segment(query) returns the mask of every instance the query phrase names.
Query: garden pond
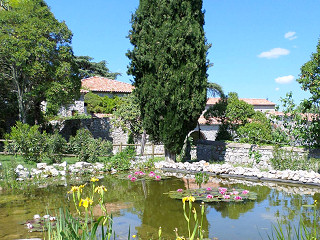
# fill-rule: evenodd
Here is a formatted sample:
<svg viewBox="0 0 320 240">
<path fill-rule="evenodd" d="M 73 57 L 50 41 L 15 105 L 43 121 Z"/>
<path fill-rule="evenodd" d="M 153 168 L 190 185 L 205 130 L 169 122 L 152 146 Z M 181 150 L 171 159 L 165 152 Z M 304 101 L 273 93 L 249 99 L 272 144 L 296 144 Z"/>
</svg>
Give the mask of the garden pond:
<svg viewBox="0 0 320 240">
<path fill-rule="evenodd" d="M 244 189 L 250 192 L 255 192 L 257 196 L 256 200 L 205 203 L 205 210 L 203 222 L 204 236 L 212 239 L 227 240 L 231 239 L 244 240 L 268 239 L 268 234 L 271 235 L 273 225 L 289 223 L 298 226 L 300 219 L 304 219 L 305 226 L 312 225 L 314 208 L 303 207 L 303 205 L 313 204 L 315 199 L 320 202 L 320 189 L 306 186 L 255 182 L 214 177 L 210 177 L 209 182 L 201 187 L 212 188 Z M 179 235 L 187 236 L 187 225 L 183 212 L 183 205 L 181 200 L 170 198 L 168 192 L 173 191 L 198 188 L 193 179 L 188 176 L 181 178 L 174 177 L 164 178 L 158 181 L 150 180 L 130 181 L 130 179 L 118 178 L 113 175 L 104 175 L 96 185 L 104 185 L 107 189 L 105 196 L 106 206 L 113 219 L 113 229 L 118 239 L 128 239 L 128 232 L 130 227 L 130 234 L 135 235 L 140 239 L 158 239 L 158 231 L 160 226 L 162 230 L 162 239 L 175 239 L 174 228 L 178 229 Z M 65 181 L 59 184 L 42 185 L 38 187 L 30 188 L 26 191 L 11 193 L 0 191 L 0 239 L 16 239 L 37 237 L 42 238 L 42 233 L 28 231 L 25 224 L 27 220 L 32 219 L 37 214 L 42 216 L 48 214 L 55 216 L 60 207 L 69 207 L 71 212 L 75 212 L 72 200 L 72 194 L 67 193 L 73 185 L 80 185 L 87 181 L 82 180 Z M 99 208 L 94 207 L 93 214 L 97 216 L 102 213 Z M 200 213 L 200 202 L 194 202 L 193 206 Z M 90 184 L 89 178 L 86 183 Z"/>
</svg>

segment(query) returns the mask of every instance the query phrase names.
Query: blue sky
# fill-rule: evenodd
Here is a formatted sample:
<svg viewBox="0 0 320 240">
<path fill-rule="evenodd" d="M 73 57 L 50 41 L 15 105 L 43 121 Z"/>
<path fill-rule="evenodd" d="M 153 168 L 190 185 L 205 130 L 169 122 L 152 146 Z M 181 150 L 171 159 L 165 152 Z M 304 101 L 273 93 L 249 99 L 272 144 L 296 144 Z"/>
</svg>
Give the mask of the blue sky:
<svg viewBox="0 0 320 240">
<path fill-rule="evenodd" d="M 320 0 L 204 0 L 205 20 L 205 29 L 207 41 L 212 44 L 207 58 L 215 65 L 208 70 L 209 82 L 215 82 L 221 85 L 226 93 L 233 91 L 238 93 L 240 98 L 267 98 L 271 101 L 279 104 L 280 97 L 284 97 L 287 92 L 292 91 L 297 104 L 301 99 L 309 97 L 308 93 L 304 92 L 296 81 L 300 72 L 300 67 L 310 59 L 311 53 L 315 52 L 320 34 Z M 117 80 L 130 83 L 133 77 L 126 74 L 129 61 L 125 54 L 132 46 L 126 37 L 131 27 L 131 14 L 134 13 L 139 4 L 139 0 L 95 0 L 91 1 L 79 0 L 45 0 L 58 20 L 65 21 L 69 28 L 73 33 L 73 39 L 72 44 L 75 55 L 87 55 L 93 57 L 95 61 L 107 60 L 110 71 L 123 73 Z"/>
</svg>

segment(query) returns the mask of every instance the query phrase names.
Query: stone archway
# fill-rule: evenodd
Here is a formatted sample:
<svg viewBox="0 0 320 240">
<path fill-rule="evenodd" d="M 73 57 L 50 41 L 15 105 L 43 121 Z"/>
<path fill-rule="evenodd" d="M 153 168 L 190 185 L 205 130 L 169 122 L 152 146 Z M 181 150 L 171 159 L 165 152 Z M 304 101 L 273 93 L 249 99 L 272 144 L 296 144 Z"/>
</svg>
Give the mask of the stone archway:
<svg viewBox="0 0 320 240">
<path fill-rule="evenodd" d="M 204 134 L 200 131 L 198 130 L 199 131 L 194 131 L 189 134 L 189 138 L 190 136 L 193 140 L 193 144 L 196 145 L 199 140 L 206 140 L 206 138 Z"/>
</svg>

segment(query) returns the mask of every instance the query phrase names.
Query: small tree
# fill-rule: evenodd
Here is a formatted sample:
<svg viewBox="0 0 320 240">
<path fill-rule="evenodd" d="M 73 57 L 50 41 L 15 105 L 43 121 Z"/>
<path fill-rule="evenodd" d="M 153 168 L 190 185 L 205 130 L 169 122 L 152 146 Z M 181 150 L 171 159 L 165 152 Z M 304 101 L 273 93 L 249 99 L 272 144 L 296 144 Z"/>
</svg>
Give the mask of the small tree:
<svg viewBox="0 0 320 240">
<path fill-rule="evenodd" d="M 301 86 L 304 91 L 309 91 L 311 95 L 309 99 L 304 101 L 304 112 L 306 112 L 312 108 L 315 114 L 311 115 L 312 119 L 308 124 L 310 124 L 310 128 L 311 133 L 308 139 L 311 145 L 316 146 L 320 146 L 320 114 L 319 116 L 320 110 L 320 38 L 317 45 L 317 51 L 311 55 L 311 59 L 301 67 L 301 72 L 297 81 L 303 86 Z"/>
<path fill-rule="evenodd" d="M 207 76 L 206 72 L 209 65 L 206 59 L 208 47 L 205 39 L 203 26 L 204 22 L 204 14 L 202 10 L 202 0 L 141 0 L 138 8 L 132 18 L 132 29 L 129 35 L 130 41 L 134 47 L 127 55 L 131 61 L 128 73 L 134 76 L 135 93 L 137 97 L 140 108 L 143 126 L 154 142 L 162 142 L 165 146 L 167 159 L 175 159 L 175 155 L 180 152 L 187 134 L 196 127 L 198 119 L 205 107 L 206 99 Z"/>
</svg>

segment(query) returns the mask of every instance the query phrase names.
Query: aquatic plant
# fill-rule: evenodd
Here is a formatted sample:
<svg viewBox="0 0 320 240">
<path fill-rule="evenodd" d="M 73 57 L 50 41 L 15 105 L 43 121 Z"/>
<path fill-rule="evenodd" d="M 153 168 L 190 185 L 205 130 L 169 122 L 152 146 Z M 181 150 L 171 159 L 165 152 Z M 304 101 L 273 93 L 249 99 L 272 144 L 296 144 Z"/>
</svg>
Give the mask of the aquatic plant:
<svg viewBox="0 0 320 240">
<path fill-rule="evenodd" d="M 188 239 L 190 240 L 197 239 L 202 240 L 203 238 L 203 234 L 204 232 L 202 228 L 203 223 L 204 209 L 204 202 L 201 203 L 201 217 L 199 221 L 198 216 L 196 209 L 192 207 L 192 201 L 193 203 L 196 199 L 196 198 L 190 195 L 191 196 L 186 196 L 182 198 L 183 209 L 184 217 L 187 223 L 188 233 L 188 237 L 186 238 L 183 236 L 179 236 L 177 227 L 175 230 L 176 238 L 178 240 Z M 193 215 L 194 224 L 192 229 L 191 221 L 192 217 L 191 215 Z M 188 202 L 188 206 L 189 206 L 188 210 L 186 210 L 186 202 Z"/>
<path fill-rule="evenodd" d="M 305 219 L 306 218 L 302 216 L 300 219 L 300 222 L 298 227 L 293 227 L 290 223 L 284 226 L 279 222 L 275 225 L 272 226 L 272 233 L 271 235 L 267 235 L 269 240 L 319 240 L 320 238 L 320 233 L 318 223 L 319 216 L 319 212 L 317 210 L 317 201 L 316 199 L 312 205 L 301 205 L 304 207 L 309 207 L 313 208 L 313 215 L 312 226 L 308 228 L 304 223 Z"/>
<path fill-rule="evenodd" d="M 164 176 L 158 173 L 151 171 L 149 173 L 141 171 L 136 171 L 128 174 L 118 174 L 117 177 L 121 179 L 127 179 L 133 182 L 141 180 L 153 180 L 158 181 L 170 178 L 165 176 Z"/>
<path fill-rule="evenodd" d="M 221 187 L 220 187 L 218 188 L 208 188 L 192 189 L 186 190 L 178 189 L 175 191 L 171 191 L 168 193 L 169 197 L 176 199 L 184 199 L 187 197 L 191 197 L 195 198 L 195 201 L 210 202 L 239 202 L 247 200 L 256 200 L 257 198 L 257 194 L 253 192 L 247 190 L 241 189 L 233 189 L 235 188 L 229 189 Z"/>
<path fill-rule="evenodd" d="M 209 175 L 207 173 L 203 172 L 199 172 L 195 174 L 195 181 L 199 187 L 200 189 L 201 187 L 202 184 L 206 184 L 207 183 L 209 179 Z"/>
<path fill-rule="evenodd" d="M 49 224 L 51 228 L 55 228 L 56 224 L 56 217 L 48 215 L 48 214 L 41 217 L 40 215 L 36 214 L 35 214 L 33 218 L 26 221 L 24 224 L 30 233 L 31 232 L 43 232 L 48 230 L 48 229 Z"/>
<path fill-rule="evenodd" d="M 98 186 L 95 185 L 99 182 L 98 178 L 93 177 L 90 181 L 91 183 L 92 189 L 91 193 L 89 190 L 89 195 L 84 195 L 83 190 L 86 185 L 74 186 L 71 189 L 68 193 L 72 194 L 75 207 L 77 211 L 78 216 L 76 217 L 72 216 L 68 210 L 62 210 L 61 208 L 57 220 L 56 228 L 54 229 L 50 226 L 48 226 L 48 239 L 80 239 L 97 239 L 97 230 L 99 225 L 101 225 L 101 234 L 99 231 L 99 239 L 110 239 L 112 235 L 112 218 L 108 215 L 104 200 L 104 195 L 107 190 L 104 185 Z M 103 214 L 98 219 L 94 219 L 93 212 L 93 206 L 97 205 L 99 204 Z"/>
</svg>

